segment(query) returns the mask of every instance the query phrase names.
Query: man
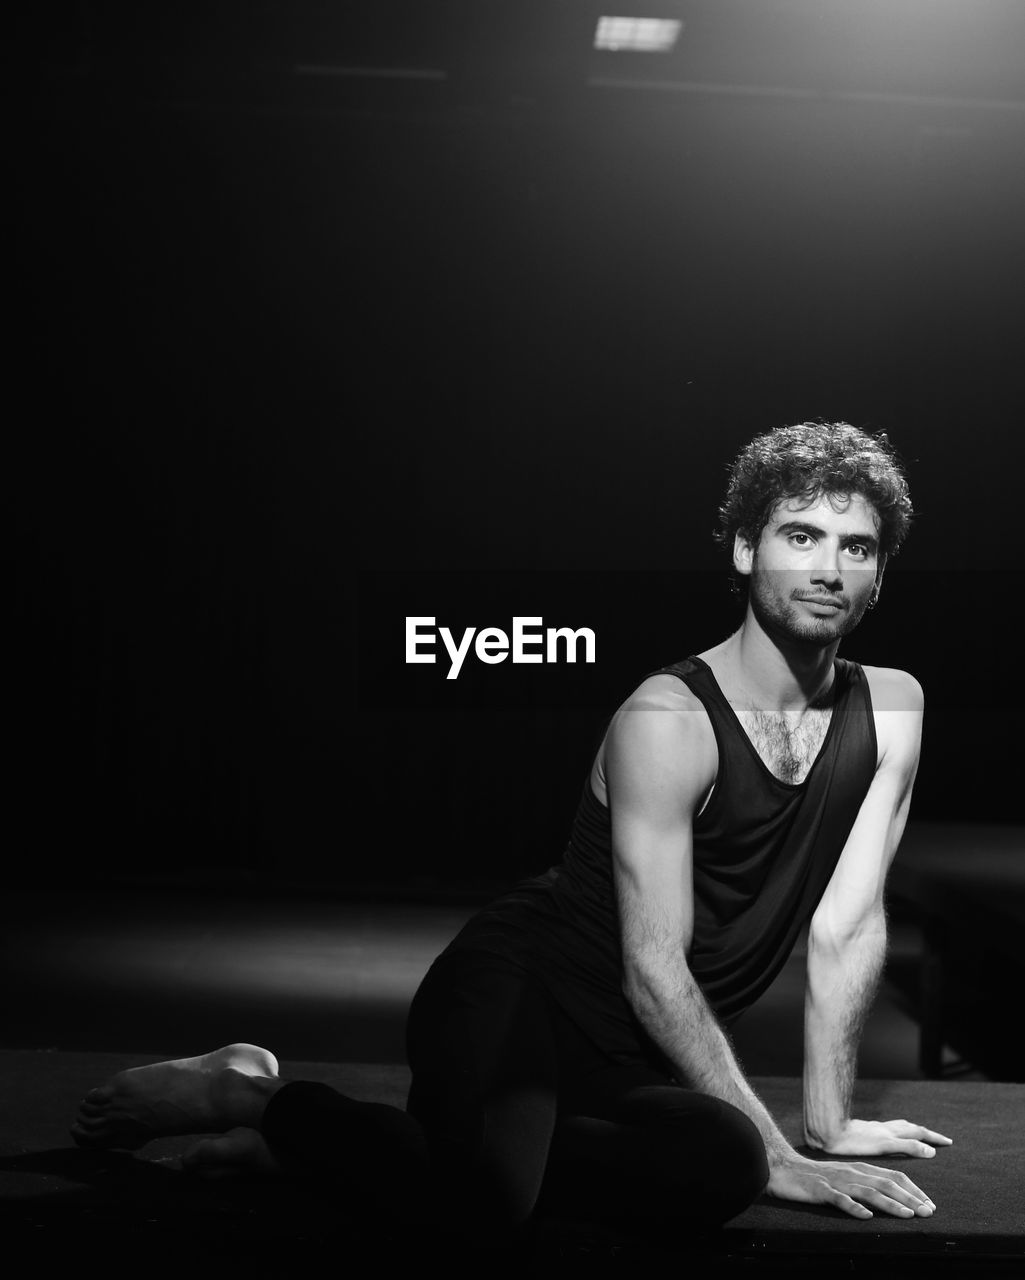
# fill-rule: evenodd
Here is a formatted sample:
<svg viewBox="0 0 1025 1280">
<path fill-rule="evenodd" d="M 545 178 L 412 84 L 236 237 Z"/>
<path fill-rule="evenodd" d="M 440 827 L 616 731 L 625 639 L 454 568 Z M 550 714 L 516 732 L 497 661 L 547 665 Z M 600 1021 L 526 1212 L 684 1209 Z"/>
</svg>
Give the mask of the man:
<svg viewBox="0 0 1025 1280">
<path fill-rule="evenodd" d="M 906 820 L 919 755 L 923 694 L 910 674 L 838 660 L 837 647 L 879 597 L 887 561 L 900 547 L 912 516 L 906 483 L 887 441 L 843 424 L 805 423 L 760 435 L 737 457 L 721 513 L 721 536 L 748 591 L 743 624 L 722 644 L 648 676 L 612 718 L 585 785 L 564 862 L 478 913 L 433 965 L 413 1002 L 407 1031 L 412 1083 L 407 1113 L 350 1100 L 323 1085 L 281 1081 L 268 1051 L 238 1044 L 205 1056 L 124 1072 L 84 1099 L 72 1134 L 82 1145 L 137 1146 L 160 1132 L 216 1133 L 190 1151 L 185 1167 L 216 1172 L 232 1166 L 340 1172 L 339 1152 L 354 1153 L 363 1182 L 406 1176 L 405 1197 L 442 1215 L 467 1204 L 492 1227 L 523 1224 L 536 1210 L 671 1226 L 726 1221 L 764 1190 L 780 1199 L 827 1204 L 855 1217 L 931 1215 L 935 1205 L 904 1173 L 863 1163 L 861 1157 L 931 1156 L 951 1139 L 905 1120 L 859 1120 L 850 1115 L 858 1035 L 883 965 L 886 937 L 882 888 Z M 805 1140 L 828 1160 L 803 1156 L 787 1140 L 746 1081 L 724 1028 L 768 987 L 809 918 L 804 1087 Z M 496 786 L 496 821 L 515 795 Z"/>
</svg>

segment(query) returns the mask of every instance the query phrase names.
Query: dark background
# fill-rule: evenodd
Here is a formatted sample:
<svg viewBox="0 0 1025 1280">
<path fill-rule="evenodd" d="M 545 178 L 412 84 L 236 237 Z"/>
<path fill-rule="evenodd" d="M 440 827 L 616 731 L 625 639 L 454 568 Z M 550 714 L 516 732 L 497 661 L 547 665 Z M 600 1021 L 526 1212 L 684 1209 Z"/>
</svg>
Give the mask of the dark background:
<svg viewBox="0 0 1025 1280">
<path fill-rule="evenodd" d="M 679 47 L 663 56 L 592 51 L 598 8 L 581 2 L 336 5 L 305 3 L 139 7 L 95 3 L 48 11 L 11 46 L 22 92 L 10 163 L 7 501 L 15 515 L 7 704 L 12 877 L 32 885 L 138 877 L 430 889 L 503 882 L 556 860 L 603 721 L 648 670 L 720 641 L 739 621 L 712 533 L 728 462 L 755 431 L 820 416 L 887 431 L 906 462 L 919 518 L 875 612 L 841 650 L 849 658 L 912 669 L 927 689 L 926 741 L 913 818 L 1019 821 L 1023 284 L 1025 280 L 1025 4 L 760 0 L 613 6 L 616 13 L 683 18 Z M 401 661 L 402 616 L 423 611 L 452 626 L 510 626 L 514 613 L 597 631 L 595 668 L 468 668 L 458 682 Z"/>
</svg>

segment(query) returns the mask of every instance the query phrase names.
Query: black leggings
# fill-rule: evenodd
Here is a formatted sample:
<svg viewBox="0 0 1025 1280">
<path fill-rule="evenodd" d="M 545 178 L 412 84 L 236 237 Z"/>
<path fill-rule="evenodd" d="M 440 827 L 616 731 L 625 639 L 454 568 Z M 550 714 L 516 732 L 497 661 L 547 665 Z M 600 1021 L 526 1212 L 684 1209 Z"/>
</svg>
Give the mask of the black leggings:
<svg viewBox="0 0 1025 1280">
<path fill-rule="evenodd" d="M 269 1102 L 262 1125 L 266 1141 L 283 1162 L 338 1173 L 340 1155 L 365 1192 L 379 1186 L 395 1216 L 408 1221 L 468 1215 L 485 1230 L 520 1225 L 536 1212 L 578 1219 L 597 1219 L 628 1228 L 642 1225 L 719 1224 L 743 1210 L 763 1189 L 769 1176 L 763 1143 L 753 1123 L 732 1105 L 675 1084 L 642 1059 L 628 1065 L 610 1062 L 570 1021 L 542 987 L 520 969 L 486 953 L 458 952 L 439 957 L 420 986 L 409 1012 L 407 1042 L 412 1081 L 406 1112 L 380 1104 L 357 1102 L 320 1083 L 296 1082 L 281 1088 Z"/>
</svg>

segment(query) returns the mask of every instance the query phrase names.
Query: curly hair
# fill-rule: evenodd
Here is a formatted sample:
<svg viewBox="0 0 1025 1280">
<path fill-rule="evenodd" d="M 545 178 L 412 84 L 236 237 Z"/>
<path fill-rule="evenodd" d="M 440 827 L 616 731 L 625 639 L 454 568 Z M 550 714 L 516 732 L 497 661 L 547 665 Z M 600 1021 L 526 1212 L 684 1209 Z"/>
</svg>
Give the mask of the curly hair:
<svg viewBox="0 0 1025 1280">
<path fill-rule="evenodd" d="M 884 431 L 869 434 L 847 423 L 808 422 L 781 427 L 755 437 L 739 454 L 731 466 L 726 496 L 719 510 L 720 527 L 715 536 L 718 543 L 731 550 L 737 533 L 755 546 L 779 501 L 799 497 L 813 503 L 824 494 L 860 494 L 872 505 L 879 517 L 880 554 L 887 559 L 897 553 L 910 527 L 913 510 L 902 466 Z"/>
</svg>

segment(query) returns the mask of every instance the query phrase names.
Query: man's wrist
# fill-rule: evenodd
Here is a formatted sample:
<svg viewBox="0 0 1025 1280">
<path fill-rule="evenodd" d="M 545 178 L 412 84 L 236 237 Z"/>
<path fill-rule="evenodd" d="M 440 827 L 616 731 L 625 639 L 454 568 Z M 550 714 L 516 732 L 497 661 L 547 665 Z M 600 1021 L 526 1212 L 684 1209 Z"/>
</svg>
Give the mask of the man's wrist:
<svg viewBox="0 0 1025 1280">
<path fill-rule="evenodd" d="M 779 1133 L 772 1135 L 763 1135 L 768 1166 L 773 1169 L 799 1158 L 799 1154 L 793 1146 Z"/>
<path fill-rule="evenodd" d="M 850 1119 L 850 1098 L 853 1081 L 853 1066 L 841 1062 L 839 1070 L 836 1065 L 827 1070 L 820 1055 L 811 1053 L 813 1045 L 807 1045 L 806 1050 L 805 1066 L 803 1078 L 803 1126 L 806 1145 L 816 1150 L 829 1150 L 846 1130 Z"/>
<path fill-rule="evenodd" d="M 766 1154 L 770 1175 L 775 1171 L 782 1168 L 791 1166 L 796 1162 L 807 1160 L 795 1148 L 784 1140 L 777 1144 L 766 1144 Z"/>
<path fill-rule="evenodd" d="M 847 1118 L 840 1117 L 832 1118 L 828 1121 L 806 1115 L 804 1121 L 804 1133 L 806 1145 L 816 1150 L 828 1151 L 832 1149 L 846 1130 L 849 1123 Z"/>
</svg>

